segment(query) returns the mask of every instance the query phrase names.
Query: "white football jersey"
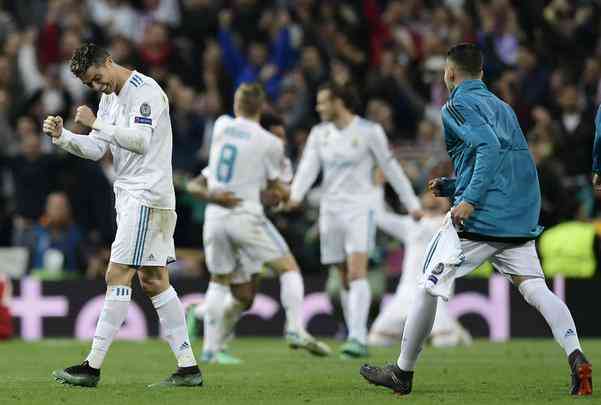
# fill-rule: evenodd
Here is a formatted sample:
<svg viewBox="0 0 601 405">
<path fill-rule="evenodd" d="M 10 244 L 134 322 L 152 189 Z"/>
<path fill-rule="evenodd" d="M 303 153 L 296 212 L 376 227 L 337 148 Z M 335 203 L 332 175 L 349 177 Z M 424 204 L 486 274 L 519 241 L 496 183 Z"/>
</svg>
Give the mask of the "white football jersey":
<svg viewBox="0 0 601 405">
<path fill-rule="evenodd" d="M 408 180 L 389 149 L 386 135 L 380 125 L 357 116 L 346 128 L 338 129 L 331 121 L 314 126 L 310 134 L 298 169 L 291 187 L 291 200 L 301 201 L 322 168 L 323 170 L 322 197 L 321 206 L 343 206 L 349 204 L 373 204 L 372 194 L 374 190 L 373 171 L 378 165 L 384 172 L 386 177 L 409 210 L 417 209 L 420 205 Z"/>
<path fill-rule="evenodd" d="M 256 122 L 240 117 L 234 118 L 224 115 L 219 118 L 214 125 L 211 149 L 210 150 L 208 170 L 202 171 L 208 182 L 209 191 L 230 191 L 244 202 L 234 210 L 248 210 L 259 213 L 263 212 L 260 197 L 260 191 L 266 187 L 268 180 L 274 180 L 280 178 L 285 167 L 285 159 L 283 142 L 272 134 L 264 129 Z M 207 217 L 231 212 L 232 210 L 212 204 L 207 208 Z"/>
<path fill-rule="evenodd" d="M 124 190 L 144 205 L 155 208 L 166 209 L 175 209 L 175 196 L 172 173 L 172 131 L 169 113 L 169 105 L 168 98 L 155 80 L 134 70 L 119 94 L 102 95 L 98 110 L 98 118 L 105 123 L 121 127 L 152 127 L 152 136 L 148 149 L 145 154 L 137 154 L 112 143 L 108 145 L 113 156 L 113 163 L 116 175 L 114 188 Z M 92 130 L 89 136 L 94 137 L 98 135 L 96 130 Z"/>
</svg>

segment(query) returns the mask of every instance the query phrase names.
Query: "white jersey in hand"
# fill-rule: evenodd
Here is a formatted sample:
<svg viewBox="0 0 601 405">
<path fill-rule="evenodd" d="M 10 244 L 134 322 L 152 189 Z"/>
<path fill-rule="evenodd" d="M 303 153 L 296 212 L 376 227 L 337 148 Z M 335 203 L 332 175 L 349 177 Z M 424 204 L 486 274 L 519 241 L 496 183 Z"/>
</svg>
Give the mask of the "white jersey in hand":
<svg viewBox="0 0 601 405">
<path fill-rule="evenodd" d="M 98 118 L 108 124 L 123 127 L 139 127 L 145 130 L 150 127 L 152 131 L 150 144 L 145 154 L 135 153 L 114 144 L 107 144 L 111 150 L 116 177 L 113 188 L 124 190 L 141 203 L 146 206 L 163 209 L 175 209 L 175 196 L 172 172 L 172 131 L 169 110 L 168 98 L 155 80 L 138 72 L 134 71 L 126 83 L 118 94 L 102 95 L 98 110 Z M 89 136 L 94 137 L 97 131 L 93 130 Z"/>
<path fill-rule="evenodd" d="M 373 199 L 370 194 L 374 191 L 373 172 L 378 165 L 383 170 L 387 178 L 403 202 L 410 210 L 419 208 L 419 203 L 408 180 L 388 147 L 388 142 L 382 127 L 378 124 L 356 116 L 346 128 L 340 129 L 330 122 L 323 123 L 313 128 L 310 134 L 298 169 L 292 185 L 291 199 L 297 201 L 302 199 L 316 178 L 320 170 L 323 169 L 323 181 L 322 185 L 323 195 L 321 202 L 322 206 L 336 207 L 351 204 L 371 205 Z"/>
<path fill-rule="evenodd" d="M 263 209 L 260 200 L 260 191 L 266 187 L 268 180 L 280 179 L 285 162 L 283 142 L 272 134 L 264 129 L 256 122 L 240 117 L 234 119 L 224 115 L 219 118 L 214 125 L 208 170 L 203 172 L 207 177 L 209 191 L 221 190 L 231 192 L 243 201 L 239 209 L 262 213 Z M 232 210 L 214 205 L 210 205 L 207 211 L 207 216 L 224 214 Z"/>
</svg>

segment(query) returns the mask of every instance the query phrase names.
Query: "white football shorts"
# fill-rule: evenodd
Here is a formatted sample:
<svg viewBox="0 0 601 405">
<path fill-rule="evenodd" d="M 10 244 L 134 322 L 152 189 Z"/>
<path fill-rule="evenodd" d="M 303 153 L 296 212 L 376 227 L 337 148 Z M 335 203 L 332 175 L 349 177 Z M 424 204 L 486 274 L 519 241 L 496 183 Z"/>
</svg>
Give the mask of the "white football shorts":
<svg viewBox="0 0 601 405">
<path fill-rule="evenodd" d="M 353 253 L 368 253 L 373 249 L 375 237 L 376 225 L 375 211 L 372 206 L 358 206 L 358 207 L 333 209 L 333 207 L 321 208 L 319 220 L 320 240 L 321 260 L 322 264 L 335 264 L 345 262 L 346 257 Z"/>
<path fill-rule="evenodd" d="M 111 262 L 128 265 L 135 267 L 152 266 L 165 266 L 169 263 L 175 261 L 175 247 L 173 237 L 177 220 L 177 216 L 174 210 L 152 208 L 143 205 L 125 191 L 120 190 L 116 193 L 117 229 L 116 236 L 111 248 Z"/>
<path fill-rule="evenodd" d="M 457 267 L 456 273 L 460 275 L 464 275 L 469 273 L 488 260 L 497 271 L 511 281 L 511 276 L 515 276 L 545 278 L 536 249 L 535 241 L 534 240 L 519 244 L 502 242 L 482 241 L 477 241 L 465 239 L 460 239 L 462 251 L 465 257 L 464 261 Z M 426 257 L 431 256 L 432 252 L 427 252 Z M 444 249 L 440 244 L 436 249 Z"/>
<path fill-rule="evenodd" d="M 231 274 L 235 271 L 248 272 L 247 276 L 259 272 L 261 264 L 290 255 L 289 247 L 279 232 L 265 215 L 238 211 L 225 216 L 220 216 L 216 218 L 205 218 L 203 237 L 207 266 L 210 273 L 220 275 Z"/>
</svg>

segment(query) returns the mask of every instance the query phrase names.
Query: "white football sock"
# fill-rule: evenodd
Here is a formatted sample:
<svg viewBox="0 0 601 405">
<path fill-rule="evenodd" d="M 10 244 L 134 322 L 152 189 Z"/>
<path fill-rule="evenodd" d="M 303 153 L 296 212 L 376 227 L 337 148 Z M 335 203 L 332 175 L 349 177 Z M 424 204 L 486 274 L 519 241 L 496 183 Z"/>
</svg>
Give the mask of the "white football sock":
<svg viewBox="0 0 601 405">
<path fill-rule="evenodd" d="M 406 319 L 409 305 L 406 299 L 395 294 L 395 295 L 378 315 L 371 326 L 370 333 L 383 334 L 390 336 L 399 336 L 399 341 Z"/>
<path fill-rule="evenodd" d="M 519 286 L 519 290 L 527 302 L 538 310 L 543 316 L 551 329 L 555 339 L 568 355 L 577 349 L 581 349 L 575 325 L 573 319 L 569 310 L 563 301 L 552 292 L 551 292 L 542 278 L 534 278 L 523 281 Z"/>
<path fill-rule="evenodd" d="M 413 371 L 416 361 L 426 339 L 430 334 L 433 324 L 436 312 L 438 297 L 430 295 L 424 288 L 418 288 L 416 292 L 414 301 L 410 309 L 403 333 L 401 345 L 401 351 L 397 363 L 398 367 L 405 371 Z"/>
<path fill-rule="evenodd" d="M 227 296 L 224 305 L 222 322 L 218 323 L 218 332 L 219 336 L 218 340 L 220 346 L 217 350 L 223 350 L 223 345 L 227 337 L 232 333 L 237 322 L 245 309 L 245 305 L 233 296 L 230 292 Z"/>
<path fill-rule="evenodd" d="M 367 344 L 367 324 L 371 301 L 371 289 L 366 278 L 350 281 L 349 296 L 349 316 L 350 320 L 349 331 L 349 339 L 355 339 L 363 344 Z"/>
<path fill-rule="evenodd" d="M 156 310 L 159 318 L 160 323 L 165 333 L 165 336 L 177 360 L 178 367 L 189 367 L 197 365 L 189 339 L 185 318 L 185 312 L 182 304 L 176 292 L 171 285 L 168 289 L 151 298 L 152 303 Z"/>
<path fill-rule="evenodd" d="M 199 320 L 203 319 L 206 311 L 206 298 L 202 303 L 198 304 L 194 309 L 194 313 L 195 317 Z"/>
<path fill-rule="evenodd" d="M 433 335 L 441 333 L 450 333 L 454 329 L 455 325 L 454 319 L 451 316 L 448 311 L 448 303 L 442 299 L 439 299 L 437 305 L 435 316 L 435 318 L 432 329 L 432 333 Z"/>
<path fill-rule="evenodd" d="M 131 298 L 131 287 L 120 285 L 112 285 L 108 286 L 102 311 L 99 318 L 93 340 L 91 350 L 86 359 L 89 363 L 91 367 L 99 369 L 114 338 L 126 318 L 129 305 Z"/>
<path fill-rule="evenodd" d="M 340 293 L 340 302 L 343 314 L 345 324 L 348 330 L 350 331 L 350 327 L 349 306 L 349 290 L 344 288 L 344 286 L 341 286 Z"/>
<path fill-rule="evenodd" d="M 302 315 L 304 296 L 304 286 L 301 274 L 297 271 L 288 271 L 280 274 L 280 295 L 282 305 L 285 311 L 287 324 L 287 332 L 301 333 L 304 331 Z"/>
<path fill-rule="evenodd" d="M 203 344 L 203 352 L 213 353 L 219 350 L 222 344 L 220 340 L 220 335 L 222 330 L 224 311 L 224 303 L 230 293 L 230 287 L 228 286 L 210 281 L 205 297 L 204 335 Z"/>
</svg>

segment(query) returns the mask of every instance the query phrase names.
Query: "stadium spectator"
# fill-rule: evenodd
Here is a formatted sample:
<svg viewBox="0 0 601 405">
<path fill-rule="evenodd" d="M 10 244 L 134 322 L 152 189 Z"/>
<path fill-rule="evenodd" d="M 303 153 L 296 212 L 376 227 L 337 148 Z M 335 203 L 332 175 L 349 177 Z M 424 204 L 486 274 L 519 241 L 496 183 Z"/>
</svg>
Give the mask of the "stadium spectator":
<svg viewBox="0 0 601 405">
<path fill-rule="evenodd" d="M 135 66 L 162 81 L 170 99 L 174 142 L 174 166 L 185 175 L 194 172 L 207 158 L 214 120 L 233 104 L 232 95 L 240 82 L 257 79 L 267 86 L 270 96 L 265 107 L 284 116 L 294 166 L 311 127 L 319 120 L 314 111 L 317 88 L 328 79 L 340 84 L 352 83 L 360 92 L 358 112 L 383 123 L 392 146 L 417 189 L 421 189 L 432 170 L 448 163 L 442 150 L 439 108 L 448 100 L 441 71 L 449 45 L 463 41 L 479 42 L 485 52 L 487 86 L 512 106 L 532 145 L 542 157 L 538 167 L 544 196 L 547 188 L 550 204 L 543 206 L 544 223 L 580 218 L 589 220 L 592 215 L 578 208 L 571 213 L 551 197 L 554 190 L 580 196 L 576 208 L 590 203 L 591 190 L 587 180 L 592 138 L 592 112 L 601 100 L 601 63 L 599 58 L 601 7 L 596 1 L 569 2 L 565 0 L 489 1 L 360 0 L 355 2 L 303 0 L 290 1 L 224 0 L 54 0 L 46 2 L 24 0 L 2 3 L 0 14 L 0 136 L 3 146 L 1 162 L 4 171 L 24 155 L 19 150 L 24 133 L 37 135 L 39 118 L 54 110 L 73 118 L 72 104 L 97 105 L 97 98 L 70 73 L 67 64 L 73 49 L 86 40 L 109 46 L 112 55 L 122 66 Z M 72 158 L 40 157 L 57 163 L 56 170 L 33 178 L 41 184 L 52 176 L 52 189 L 64 189 L 73 204 L 73 214 L 86 237 L 107 248 L 114 230 L 112 204 L 104 201 L 111 171 L 110 156 L 103 163 L 104 174 L 94 163 L 76 164 Z M 5 214 L 13 215 L 11 222 L 22 223 L 22 212 L 34 206 L 42 207 L 49 189 L 23 202 L 23 177 L 15 181 L 15 173 L 1 180 Z M 311 213 L 282 218 L 310 235 Z M 200 247 L 198 235 L 185 231 L 178 243 Z M 539 108 L 547 110 L 551 126 L 540 125 Z M 13 240 L 23 232 L 17 227 L 1 240 Z M 91 176 L 82 181 L 79 169 Z M 37 186 L 26 189 L 28 193 L 38 192 Z M 202 214 L 195 214 L 195 221 L 202 221 Z M 43 142 L 41 152 L 50 151 Z M 26 167 L 41 163 L 26 162 Z"/>
<path fill-rule="evenodd" d="M 59 273 L 63 272 L 75 274 L 86 268 L 86 264 L 83 254 L 83 237 L 79 226 L 73 222 L 70 205 L 66 193 L 56 192 L 49 195 L 47 200 L 45 212 L 37 225 L 33 228 L 31 246 L 31 267 L 35 270 L 42 270 Z"/>
<path fill-rule="evenodd" d="M 13 158 L 8 159 L 8 165 L 11 172 L 15 191 L 14 197 L 16 206 L 14 220 L 13 236 L 14 244 L 21 245 L 29 232 L 43 213 L 46 198 L 56 181 L 55 170 L 56 161 L 54 157 L 42 153 L 41 135 L 27 134 L 20 139 L 20 153 Z"/>
</svg>

